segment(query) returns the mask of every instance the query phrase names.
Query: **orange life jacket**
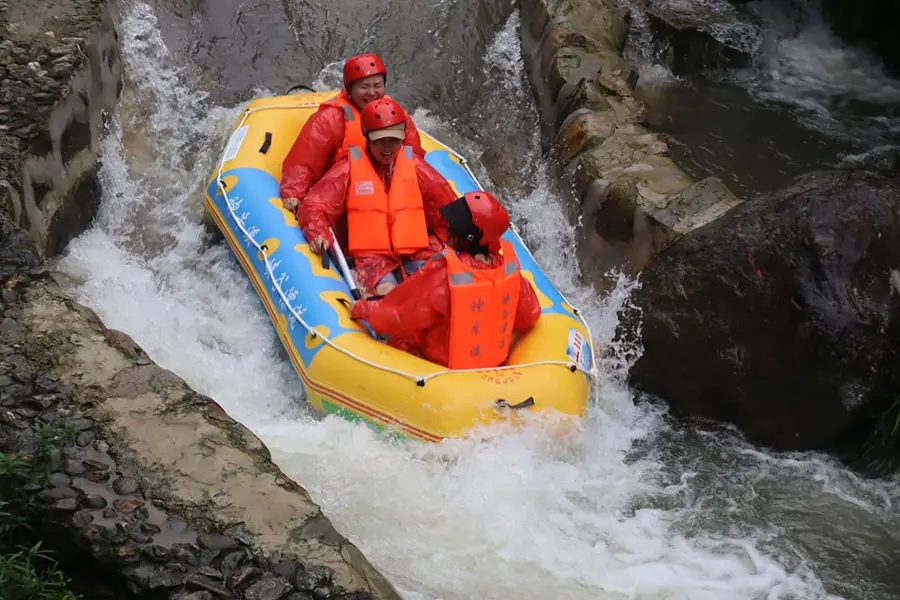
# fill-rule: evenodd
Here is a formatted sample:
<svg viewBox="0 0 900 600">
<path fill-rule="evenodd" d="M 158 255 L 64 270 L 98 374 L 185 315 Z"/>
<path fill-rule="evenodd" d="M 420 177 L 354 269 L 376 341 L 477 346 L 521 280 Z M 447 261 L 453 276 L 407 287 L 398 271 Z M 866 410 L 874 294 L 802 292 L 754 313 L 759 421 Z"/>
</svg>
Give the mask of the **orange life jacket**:
<svg viewBox="0 0 900 600">
<path fill-rule="evenodd" d="M 325 104 L 341 108 L 344 114 L 345 130 L 343 141 L 341 146 L 336 153 L 333 162 L 337 162 L 342 158 L 348 155 L 349 149 L 352 145 L 362 148 L 366 148 L 366 139 L 362 129 L 361 118 L 361 113 L 354 104 L 346 99 L 343 94 L 339 94 L 334 98 L 328 100 Z M 383 98 L 391 99 L 386 93 Z"/>
<path fill-rule="evenodd" d="M 350 163 L 350 180 L 347 193 L 348 249 L 350 254 L 369 253 L 385 254 L 398 256 L 407 255 L 428 247 L 429 241 L 422 195 L 419 187 L 412 146 L 404 146 L 394 163 L 389 192 L 386 191 L 382 181 L 362 147 L 353 146 L 349 149 Z"/>
<path fill-rule="evenodd" d="M 502 365 L 508 358 L 521 287 L 519 264 L 512 244 L 502 239 L 503 264 L 493 268 L 472 268 L 463 263 L 452 249 L 442 251 L 447 261 L 450 292 L 450 316 L 449 369 L 493 368 Z"/>
</svg>

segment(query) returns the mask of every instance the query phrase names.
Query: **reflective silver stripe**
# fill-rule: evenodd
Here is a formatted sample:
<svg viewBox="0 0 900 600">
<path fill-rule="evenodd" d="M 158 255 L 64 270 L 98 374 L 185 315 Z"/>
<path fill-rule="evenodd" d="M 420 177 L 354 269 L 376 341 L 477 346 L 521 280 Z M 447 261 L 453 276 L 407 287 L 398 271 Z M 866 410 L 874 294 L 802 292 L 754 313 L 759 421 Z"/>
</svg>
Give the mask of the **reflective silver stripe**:
<svg viewBox="0 0 900 600">
<path fill-rule="evenodd" d="M 448 256 L 450 250 L 446 249 L 442 251 L 433 255 L 433 256 L 429 258 L 429 261 L 436 260 L 442 257 L 444 257 Z"/>
<path fill-rule="evenodd" d="M 357 160 L 363 158 L 363 153 L 362 149 L 357 146 L 349 146 L 349 155 L 352 160 Z"/>
<path fill-rule="evenodd" d="M 342 105 L 343 111 L 344 109 L 345 117 L 346 121 L 353 121 L 355 120 L 355 116 L 353 111 L 351 107 L 347 105 Z"/>
<path fill-rule="evenodd" d="M 451 274 L 450 279 L 451 285 L 464 285 L 474 283 L 474 277 L 472 273 L 464 272 L 463 273 Z"/>
<path fill-rule="evenodd" d="M 518 265 L 515 261 L 511 261 L 506 264 L 505 269 L 505 275 L 507 276 L 512 274 L 518 271 Z"/>
<path fill-rule="evenodd" d="M 413 157 L 413 150 L 412 146 L 404 146 L 403 153 L 405 158 L 408 159 L 412 159 Z"/>
</svg>

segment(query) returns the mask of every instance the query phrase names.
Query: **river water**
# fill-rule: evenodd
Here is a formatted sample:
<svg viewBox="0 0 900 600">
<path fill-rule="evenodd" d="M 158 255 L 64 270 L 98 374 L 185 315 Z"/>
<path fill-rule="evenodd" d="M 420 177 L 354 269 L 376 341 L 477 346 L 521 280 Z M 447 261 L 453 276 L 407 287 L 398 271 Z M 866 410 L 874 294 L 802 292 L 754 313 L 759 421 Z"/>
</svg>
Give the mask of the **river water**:
<svg viewBox="0 0 900 600">
<path fill-rule="evenodd" d="M 326 4 L 289 0 L 287 14 L 277 3 L 224 1 L 218 4 L 162 0 L 152 5 L 129 0 L 123 3 L 120 29 L 128 75 L 119 110 L 102 147 L 104 198 L 95 225 L 72 243 L 59 265 L 76 283 L 71 294 L 96 310 L 107 325 L 128 332 L 159 363 L 217 401 L 265 440 L 278 464 L 308 489 L 330 518 L 409 599 L 749 599 L 896 598 L 900 593 L 898 480 L 863 481 L 828 458 L 814 454 L 771 454 L 754 449 L 729 431 L 701 431 L 667 421 L 662 407 L 636 402 L 623 382 L 634 355 L 612 344 L 619 309 L 627 305 L 632 284 L 624 280 L 603 300 L 579 282 L 574 264 L 574 235 L 540 152 L 536 111 L 524 73 L 518 38 L 519 14 L 508 1 L 396 0 L 380 7 L 350 0 Z M 364 426 L 336 418 L 319 419 L 305 411 L 299 379 L 285 359 L 258 298 L 224 244 L 208 240 L 202 225 L 202 189 L 242 104 L 256 93 L 274 93 L 300 81 L 333 86 L 342 58 L 364 48 L 376 49 L 392 68 L 390 93 L 413 108 L 417 124 L 483 164 L 476 170 L 483 183 L 494 182 L 539 262 L 571 301 L 587 312 L 597 343 L 610 345 L 585 432 L 564 446 L 534 429 L 435 445 L 385 441 Z"/>
</svg>

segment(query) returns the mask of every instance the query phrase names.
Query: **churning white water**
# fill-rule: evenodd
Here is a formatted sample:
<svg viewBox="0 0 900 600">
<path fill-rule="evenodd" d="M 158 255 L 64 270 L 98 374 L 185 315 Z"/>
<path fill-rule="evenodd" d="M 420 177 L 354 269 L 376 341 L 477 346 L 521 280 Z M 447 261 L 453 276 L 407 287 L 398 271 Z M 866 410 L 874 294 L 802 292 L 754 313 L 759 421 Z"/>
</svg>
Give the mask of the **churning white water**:
<svg viewBox="0 0 900 600">
<path fill-rule="evenodd" d="M 613 348 L 601 363 L 603 375 L 585 431 L 565 446 L 537 430 L 435 445 L 389 442 L 364 426 L 336 418 L 316 419 L 304 410 L 300 381 L 285 359 L 259 300 L 224 243 L 212 244 L 201 225 L 202 189 L 240 108 L 211 106 L 163 45 L 151 7 L 135 2 L 124 9 L 120 28 L 128 77 L 118 113 L 102 148 L 104 197 L 95 226 L 73 242 L 59 267 L 78 282 L 72 294 L 96 310 L 107 325 L 127 332 L 159 363 L 214 399 L 266 441 L 278 465 L 308 489 L 334 522 L 409 599 L 587 599 L 610 598 L 709 600 L 888 596 L 897 538 L 888 524 L 898 516 L 889 483 L 866 483 L 824 459 L 803 455 L 776 457 L 755 450 L 726 435 L 672 429 L 658 408 L 634 403 L 631 391 L 621 383 L 630 360 Z M 612 343 L 619 309 L 626 305 L 632 284 L 625 280 L 603 301 L 579 283 L 571 263 L 574 235 L 558 201 L 545 184 L 550 178 L 538 157 L 536 138 L 523 133 L 535 178 L 521 189 L 500 190 L 537 259 L 568 297 L 587 312 L 598 346 Z M 485 57 L 485 73 L 522 70 L 514 14 Z"/>
</svg>

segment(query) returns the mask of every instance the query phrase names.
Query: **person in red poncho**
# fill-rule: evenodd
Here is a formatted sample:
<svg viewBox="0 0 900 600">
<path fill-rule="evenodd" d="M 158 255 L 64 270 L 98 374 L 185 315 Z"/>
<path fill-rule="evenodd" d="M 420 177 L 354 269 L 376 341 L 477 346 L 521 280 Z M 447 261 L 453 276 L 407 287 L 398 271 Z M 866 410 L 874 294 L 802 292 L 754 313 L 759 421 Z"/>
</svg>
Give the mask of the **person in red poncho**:
<svg viewBox="0 0 900 600">
<path fill-rule="evenodd" d="M 514 247 L 500 237 L 509 228 L 509 216 L 503 206 L 488 191 L 469 192 L 441 210 L 449 225 L 451 236 L 448 248 L 433 257 L 419 270 L 381 299 L 360 300 L 351 304 L 351 318 L 365 320 L 376 333 L 389 338 L 390 345 L 452 369 L 495 368 L 507 360 L 514 333 L 527 331 L 535 325 L 541 314 L 540 303 L 530 282 L 521 274 Z"/>
<path fill-rule="evenodd" d="M 293 212 L 304 199 L 310 189 L 334 163 L 346 155 L 350 145 L 365 146 L 365 140 L 362 132 L 360 112 L 368 103 L 381 98 L 391 98 L 385 94 L 387 71 L 381 59 L 376 54 L 363 54 L 352 57 L 345 62 L 343 70 L 343 89 L 338 96 L 320 105 L 319 110 L 308 119 L 283 162 L 280 192 L 284 208 Z M 407 125 L 404 143 L 413 147 L 413 151 L 420 156 L 425 157 L 418 131 L 407 114 Z"/>
<path fill-rule="evenodd" d="M 441 207 L 454 201 L 455 194 L 446 179 L 403 142 L 408 121 L 405 110 L 393 100 L 385 98 L 368 103 L 360 115 L 366 138 L 365 147 L 351 146 L 346 157 L 337 162 L 309 192 L 297 211 L 297 218 L 312 251 L 320 253 L 334 243 L 331 229 L 346 211 L 348 238 L 346 252 L 354 259 L 356 272 L 363 292 L 383 295 L 396 286 L 400 279 L 420 268 L 425 261 L 443 248 L 449 235 L 446 222 L 439 211 Z"/>
</svg>

